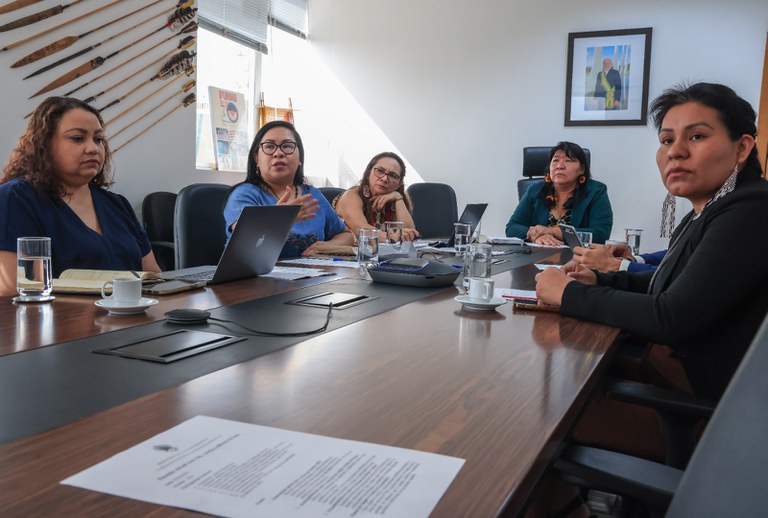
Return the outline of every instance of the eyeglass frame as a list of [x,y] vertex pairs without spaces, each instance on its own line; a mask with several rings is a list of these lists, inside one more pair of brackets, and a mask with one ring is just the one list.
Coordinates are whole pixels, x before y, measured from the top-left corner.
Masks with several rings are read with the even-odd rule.
[[389,171],[379,166],[374,166],[371,171],[378,177],[381,178],[386,177],[388,181],[397,182],[403,179],[401,175],[393,171]]
[[[261,142],[258,146],[261,151],[269,156],[276,154],[278,147],[284,155],[288,156],[294,154],[298,148],[298,143],[294,141],[285,141],[278,144],[275,142],[269,141]],[[265,145],[275,146],[275,149],[271,153],[264,149]],[[286,145],[294,147],[289,153],[282,147]]]

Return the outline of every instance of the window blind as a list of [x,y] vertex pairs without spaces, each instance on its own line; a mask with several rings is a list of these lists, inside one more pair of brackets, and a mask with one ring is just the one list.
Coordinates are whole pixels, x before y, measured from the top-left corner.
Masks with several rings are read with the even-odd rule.
[[200,0],[198,10],[198,23],[203,28],[266,54],[268,50],[267,45],[267,27],[270,10],[270,0]]
[[268,53],[267,40],[267,23],[305,39],[308,29],[308,0],[203,0],[199,2],[198,15],[199,25],[205,29],[266,54]]

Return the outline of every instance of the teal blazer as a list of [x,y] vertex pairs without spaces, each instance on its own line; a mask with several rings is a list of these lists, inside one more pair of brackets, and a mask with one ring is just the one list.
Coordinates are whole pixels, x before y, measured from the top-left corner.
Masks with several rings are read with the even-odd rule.
[[[613,220],[612,210],[608,196],[606,184],[590,179],[585,184],[586,192],[584,197],[571,209],[571,217],[572,225],[580,232],[591,232],[593,237],[593,243],[603,244],[610,237]],[[544,181],[530,186],[526,192],[506,225],[506,236],[524,239],[529,228],[534,225],[548,225],[549,207],[541,195],[541,191],[544,186]]]

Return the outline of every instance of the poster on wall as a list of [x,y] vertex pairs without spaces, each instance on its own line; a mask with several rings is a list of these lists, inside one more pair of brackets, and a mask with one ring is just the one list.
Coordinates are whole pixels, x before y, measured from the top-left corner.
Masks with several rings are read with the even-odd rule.
[[244,94],[210,86],[209,95],[213,133],[216,168],[220,171],[246,172],[247,167],[247,161],[249,146],[247,107],[246,107]]

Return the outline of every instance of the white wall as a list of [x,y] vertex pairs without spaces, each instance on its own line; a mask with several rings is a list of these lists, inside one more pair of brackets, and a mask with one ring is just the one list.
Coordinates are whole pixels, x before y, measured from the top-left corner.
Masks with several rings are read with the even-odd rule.
[[[551,0],[482,0],[475,2],[448,0],[310,0],[310,41],[339,79],[426,181],[448,182],[456,188],[460,205],[481,200],[491,203],[482,228],[486,234],[500,234],[516,203],[516,186],[525,145],[551,145],[560,140],[571,140],[592,149],[594,177],[608,184],[615,215],[613,238],[618,238],[626,225],[647,228],[643,249],[655,249],[666,245],[657,235],[664,192],[654,163],[655,135],[650,127],[564,128],[563,121],[567,34],[573,32],[653,26],[650,98],[682,79],[726,82],[756,107],[768,21],[768,3],[764,0],[703,0],[696,2],[585,0],[574,3]],[[177,191],[188,183],[210,181],[233,183],[243,178],[240,174],[196,171],[194,164],[195,113],[192,106],[180,110],[116,154],[116,191],[125,194],[137,208],[146,193],[157,190]],[[36,68],[115,33],[110,29],[90,36],[57,56],[14,70],[8,66],[18,58],[58,38],[81,33],[144,5],[136,1],[118,5],[34,42],[0,54],[0,86],[4,99],[0,131],[0,157],[4,161],[25,125],[24,117],[40,100],[26,98],[58,75],[58,70],[24,82],[20,79]],[[62,22],[54,17],[26,29],[0,33],[0,46]],[[70,64],[77,65],[94,56],[104,56],[131,40],[118,38]],[[40,4],[0,16],[0,25],[47,7]],[[68,9],[68,19],[94,8],[85,1]],[[89,95],[114,82],[105,80],[82,92]],[[138,83],[130,81],[115,93],[119,96]],[[148,45],[170,35],[164,32],[147,40]],[[153,22],[135,34],[146,34],[158,24]],[[125,21],[112,27],[131,25]]]
[[593,177],[607,183],[614,210],[614,238],[621,238],[626,225],[646,228],[642,249],[658,249],[667,245],[659,236],[661,206],[665,193],[655,163],[656,139],[649,121],[649,127],[567,127],[563,126],[568,32],[653,27],[650,85],[650,99],[681,80],[725,82],[757,107],[768,16],[768,2],[757,0],[674,2],[651,0],[639,2],[584,0],[574,3],[551,0],[534,1],[486,0],[475,2],[452,0],[311,0],[310,5],[310,41],[361,105],[427,181],[449,182],[456,189],[460,204],[485,201],[490,204],[483,223],[484,234],[500,235],[517,202],[516,187],[524,145],[552,145],[560,140],[571,140],[591,149]]

